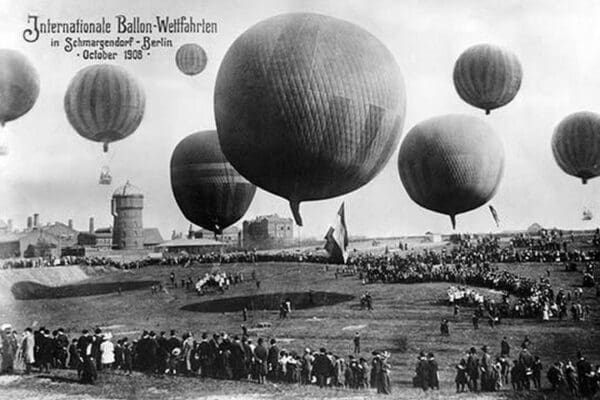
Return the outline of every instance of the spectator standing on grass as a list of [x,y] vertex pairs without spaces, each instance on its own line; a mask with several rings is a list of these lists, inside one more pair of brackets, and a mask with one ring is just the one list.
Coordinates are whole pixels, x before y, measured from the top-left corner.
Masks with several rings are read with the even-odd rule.
[[388,395],[392,393],[390,377],[391,366],[389,362],[390,353],[386,351],[381,355],[381,359],[380,376],[378,382],[377,393],[384,394]]
[[455,380],[457,393],[464,392],[465,388],[468,383],[467,374],[467,367],[466,362],[464,358],[462,358],[459,363],[456,367],[456,375]]
[[541,374],[543,367],[539,356],[536,355],[532,367],[532,377],[535,389],[540,390],[541,388]]
[[507,340],[507,338],[508,337],[504,336],[501,342],[501,348],[500,355],[503,356],[510,357],[510,345]]
[[272,338],[270,342],[271,347],[268,350],[268,354],[267,358],[268,366],[269,378],[271,381],[275,381],[277,377],[277,373],[279,357],[280,350],[277,344],[276,339]]
[[259,338],[256,348],[254,350],[255,363],[257,371],[257,379],[260,384],[264,384],[266,376],[267,376],[268,368],[267,358],[268,354],[266,347],[264,346],[264,342],[263,338]]
[[133,365],[133,353],[131,343],[129,343],[127,338],[123,338],[122,340],[123,358],[123,363],[122,368],[126,374],[130,375],[132,373]]
[[79,369],[79,364],[78,343],[78,339],[74,338],[69,346],[68,352],[69,354],[69,369],[73,369],[75,370]]
[[471,347],[468,354],[467,361],[467,370],[469,390],[473,392],[477,392],[478,390],[479,368],[479,361],[477,357],[477,352],[475,347]]
[[592,368],[591,364],[584,357],[581,352],[578,352],[577,355],[578,360],[576,364],[577,375],[579,390],[579,394],[583,397],[585,397],[592,394],[591,376]]
[[472,316],[472,321],[473,327],[476,331],[478,329],[479,325],[479,318],[477,312],[474,312]]
[[102,368],[107,370],[110,369],[115,361],[114,345],[111,340],[113,335],[109,332],[103,336],[103,341],[100,346]]
[[359,354],[361,352],[360,339],[360,334],[357,330],[353,339],[354,349],[353,353],[355,354]]
[[438,364],[432,352],[428,353],[428,385],[432,390],[434,389],[439,390],[438,366]]

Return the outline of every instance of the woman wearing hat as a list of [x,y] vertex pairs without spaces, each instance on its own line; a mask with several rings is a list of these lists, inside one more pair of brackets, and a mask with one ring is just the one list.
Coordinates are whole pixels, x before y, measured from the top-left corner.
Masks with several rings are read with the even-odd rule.
[[391,370],[391,366],[389,362],[390,353],[386,351],[380,356],[381,360],[380,371],[380,377],[378,380],[377,392],[381,394],[391,394],[392,391],[391,388],[390,376],[389,375]]

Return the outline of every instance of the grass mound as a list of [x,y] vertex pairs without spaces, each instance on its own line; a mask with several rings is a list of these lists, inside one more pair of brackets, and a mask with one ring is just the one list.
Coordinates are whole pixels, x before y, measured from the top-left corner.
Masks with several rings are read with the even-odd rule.
[[15,299],[20,300],[51,299],[88,296],[141,289],[149,287],[158,281],[141,280],[143,281],[113,282],[91,283],[76,284],[53,287],[44,285],[36,282],[26,281],[18,282],[12,285],[11,291]]
[[290,299],[293,309],[305,309],[317,307],[334,305],[354,299],[353,295],[331,292],[286,292],[263,294],[248,296],[234,297],[219,299],[186,305],[180,309],[187,311],[205,312],[210,313],[235,312],[240,311],[245,307],[249,310],[278,310],[282,301]]

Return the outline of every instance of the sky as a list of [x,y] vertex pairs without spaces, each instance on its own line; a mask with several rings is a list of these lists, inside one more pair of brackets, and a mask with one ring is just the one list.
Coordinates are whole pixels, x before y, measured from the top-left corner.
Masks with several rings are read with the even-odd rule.
[[[89,217],[94,216],[97,227],[111,225],[110,198],[114,189],[129,180],[145,193],[144,226],[157,227],[167,239],[173,229],[185,232],[189,224],[178,209],[170,189],[169,164],[172,151],[180,140],[198,130],[214,129],[213,92],[218,67],[230,44],[247,28],[268,17],[289,12],[315,12],[347,20],[371,32],[389,48],[401,68],[406,85],[407,113],[402,136],[414,125],[433,116],[454,113],[474,115],[488,122],[503,140],[506,156],[504,177],[491,203],[498,210],[503,230],[523,229],[532,223],[567,229],[595,228],[595,221],[583,222],[580,215],[585,205],[600,218],[598,181],[592,179],[586,186],[561,171],[554,161],[550,146],[553,129],[564,117],[576,111],[600,109],[600,26],[593,16],[600,15],[600,1],[456,0],[305,1],[257,0],[251,1],[199,0],[160,1],[0,0],[0,47],[21,50],[32,62],[40,74],[40,95],[32,111],[7,125],[0,139],[10,147],[9,155],[0,159],[0,219],[12,219],[15,226],[23,228],[28,215],[38,212],[42,223],[72,219],[76,229],[86,230]],[[154,49],[144,59],[111,61],[130,70],[143,86],[146,94],[145,117],[134,135],[113,145],[110,160],[114,180],[112,187],[98,185],[98,175],[104,160],[100,144],[82,139],[68,123],[63,106],[64,91],[78,70],[97,61],[84,60],[49,44],[51,37],[62,41],[66,35],[44,35],[35,43],[26,43],[22,36],[30,13],[57,21],[113,19],[119,14],[151,21],[157,16],[205,18],[218,24],[217,34],[166,34],[175,47]],[[322,237],[343,200],[345,204],[349,234],[381,237],[452,231],[448,217],[423,209],[411,201],[398,178],[396,151],[386,166],[369,184],[347,195],[323,201],[301,203],[304,226],[295,232],[303,237]],[[460,100],[451,81],[454,63],[463,50],[479,42],[501,45],[517,54],[523,69],[522,87],[513,101],[488,115]],[[194,77],[183,76],[173,61],[178,46],[192,41],[204,47],[209,60],[205,71]],[[291,218],[287,201],[259,189],[244,219],[274,213]],[[457,232],[498,232],[486,206],[457,216]],[[110,39],[118,34],[101,36]]]

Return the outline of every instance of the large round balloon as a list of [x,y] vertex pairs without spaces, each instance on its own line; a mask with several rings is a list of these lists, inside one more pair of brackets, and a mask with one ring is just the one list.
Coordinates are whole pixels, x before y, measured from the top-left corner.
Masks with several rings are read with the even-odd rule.
[[64,106],[69,121],[75,130],[83,137],[90,140],[103,143],[105,153],[108,149],[108,143],[118,141],[130,135],[137,129],[143,118],[145,106],[145,95],[142,88],[134,77],[122,67],[114,65],[101,64],[86,67],[79,71],[71,81],[65,95]]
[[350,192],[368,183],[382,168],[395,150],[400,137],[405,115],[405,89],[400,69],[392,54],[379,40],[363,29],[348,22],[317,14],[301,13],[276,16],[256,24],[236,39],[227,52],[218,72],[214,98],[217,129],[223,151],[236,170],[259,187],[289,200],[297,223],[302,225],[299,209],[300,201],[326,199]]
[[216,131],[205,131],[193,134],[183,139],[176,147],[172,155],[170,167],[172,190],[179,208],[187,219],[193,223],[216,233],[221,233],[223,229],[238,221],[245,213],[251,204],[257,188],[240,175],[227,160],[221,150]]
[[474,106],[485,110],[487,115],[492,110],[503,106],[512,101],[520,88],[522,77],[522,68],[515,54],[503,48],[487,44],[480,44],[469,48],[461,54],[455,64],[453,76],[455,87],[460,97],[466,102]]
[[9,49],[0,49],[0,126],[2,126],[7,122],[17,119],[26,113],[34,106],[39,94],[39,77],[35,68],[24,55],[17,51]]
[[205,69],[207,62],[207,57],[205,51],[199,45],[192,43],[188,43],[181,46],[176,53],[176,64],[180,71],[187,75],[197,75]]
[[499,138],[488,124],[475,117],[463,115],[447,115],[429,119],[416,125],[409,131],[400,148],[398,159],[398,167],[401,180],[411,199],[424,208],[450,216],[454,228],[456,215],[476,208],[484,204],[494,196],[499,184],[504,170],[504,150]]
[[600,176],[600,115],[592,112],[578,112],[568,116],[559,123],[554,132],[552,139],[552,149],[555,160],[561,169],[568,174],[580,178],[585,185],[589,179]]

